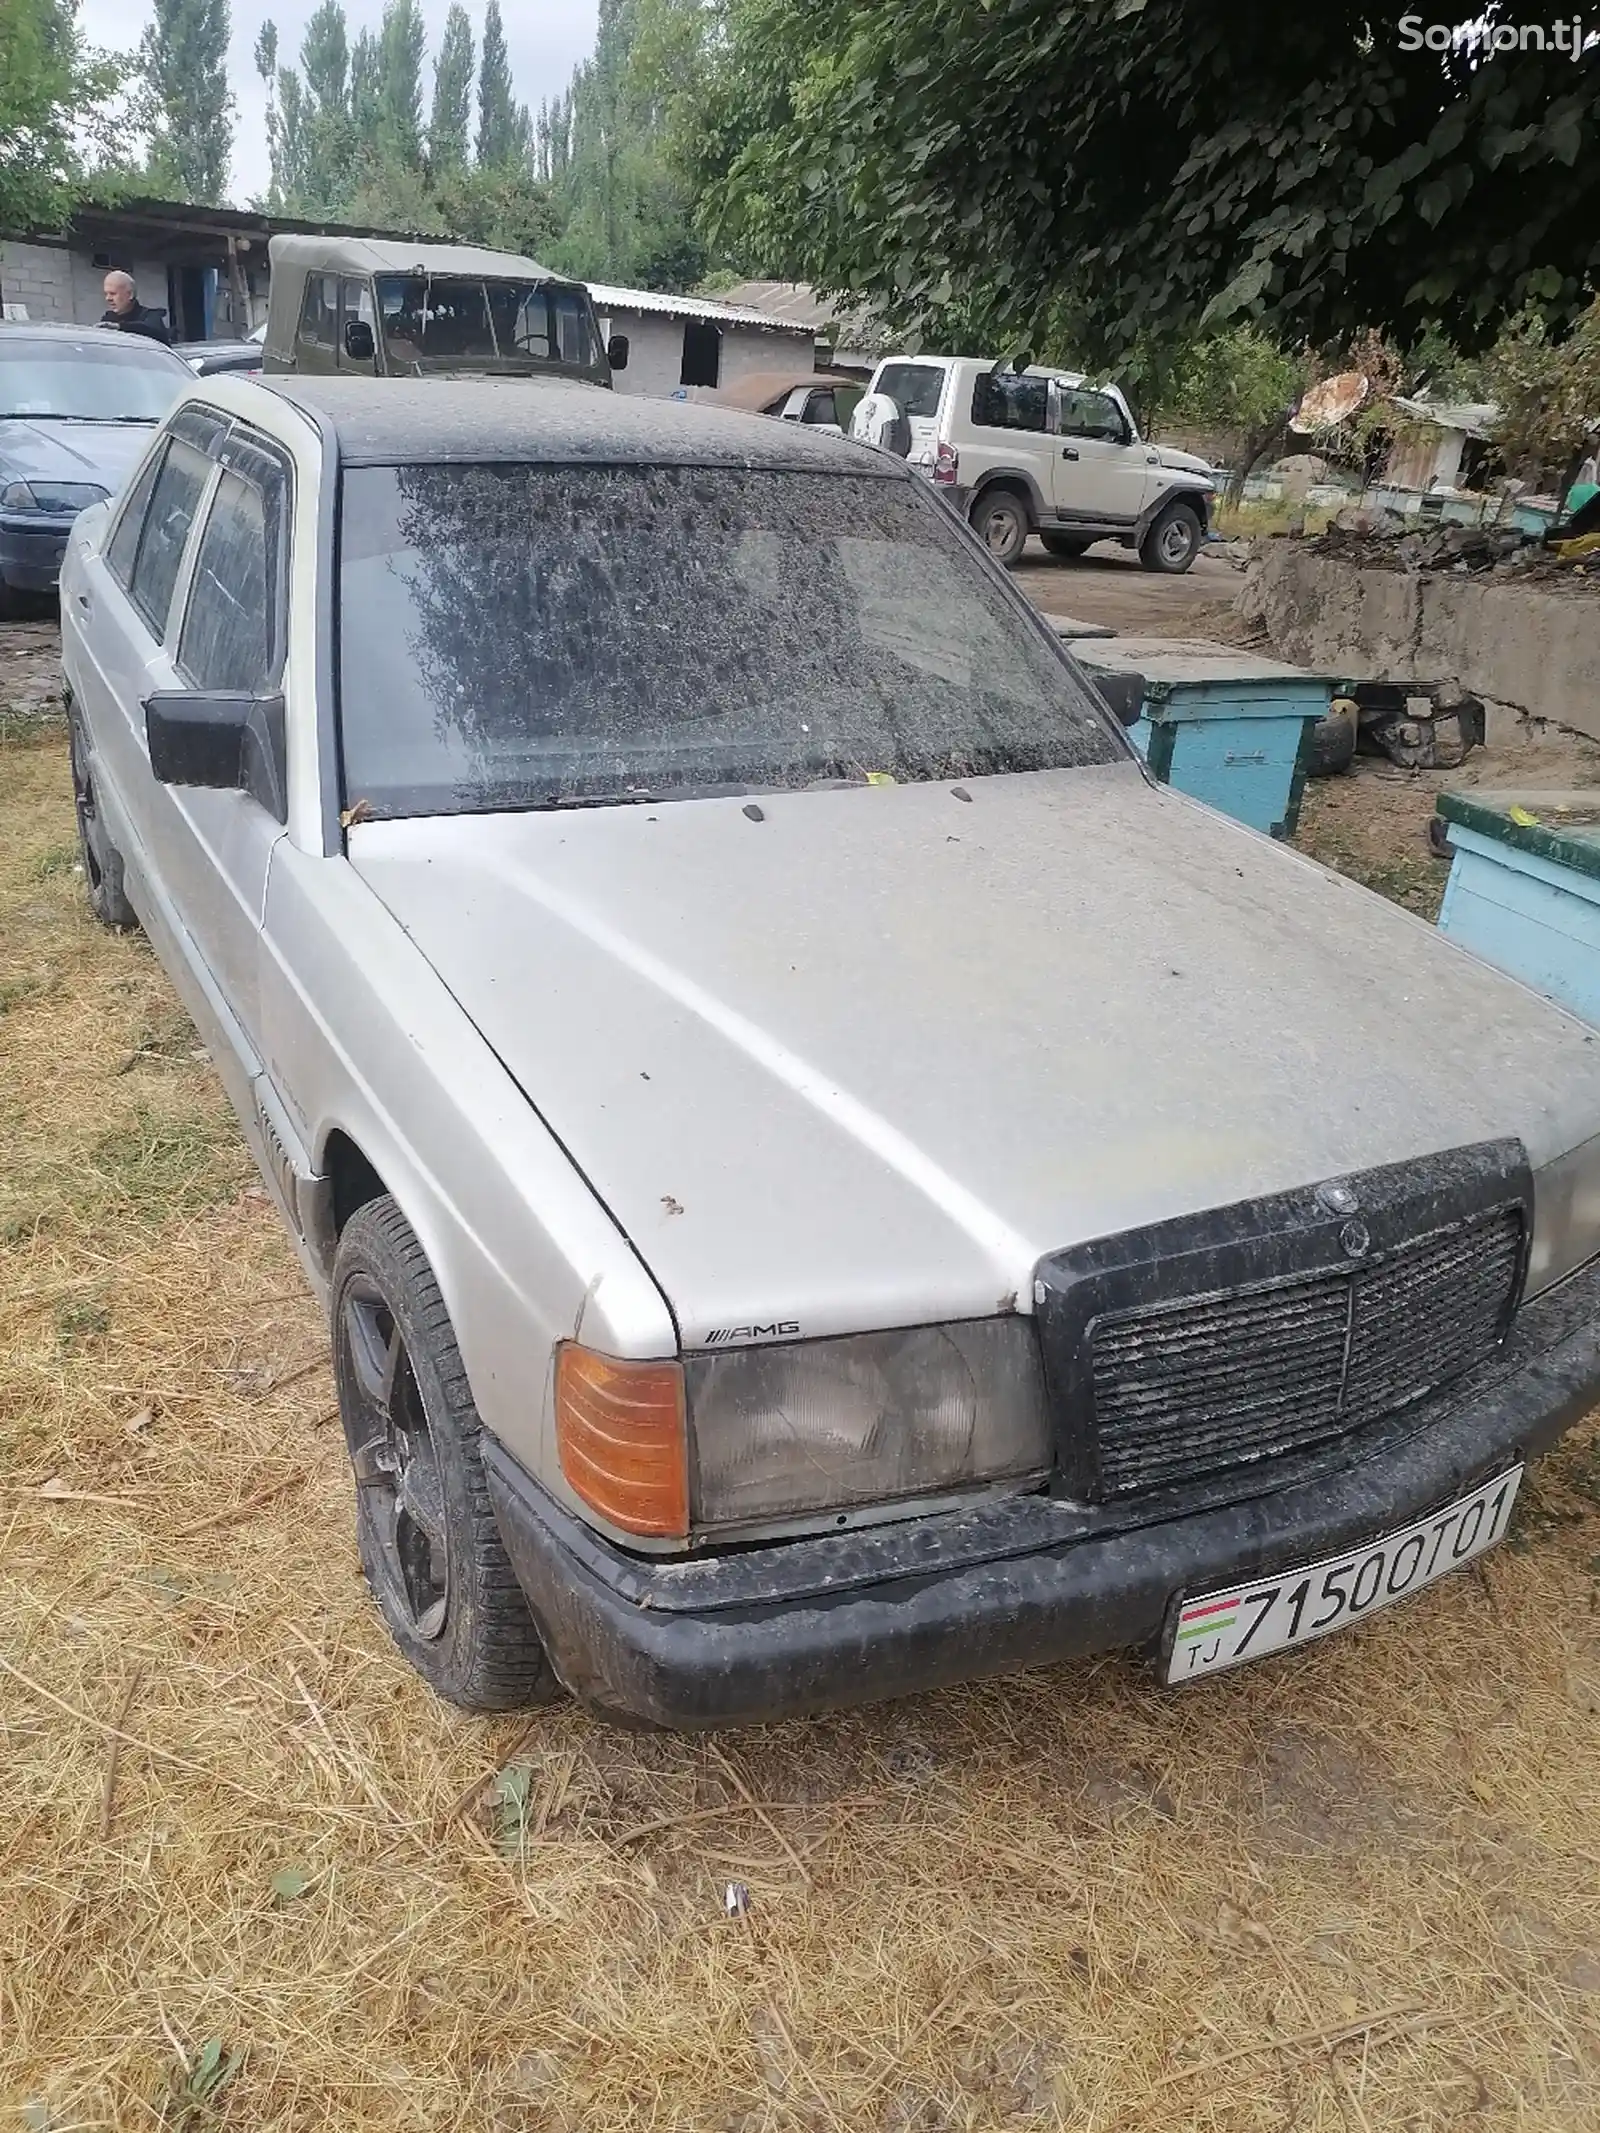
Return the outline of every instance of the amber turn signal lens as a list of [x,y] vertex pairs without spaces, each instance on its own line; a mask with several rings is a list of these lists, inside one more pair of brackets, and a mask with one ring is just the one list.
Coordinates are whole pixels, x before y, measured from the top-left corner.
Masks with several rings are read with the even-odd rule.
[[619,1360],[569,1342],[558,1347],[556,1363],[556,1435],[562,1471],[576,1494],[602,1517],[621,1530],[645,1535],[682,1537],[689,1531],[684,1375],[678,1362]]

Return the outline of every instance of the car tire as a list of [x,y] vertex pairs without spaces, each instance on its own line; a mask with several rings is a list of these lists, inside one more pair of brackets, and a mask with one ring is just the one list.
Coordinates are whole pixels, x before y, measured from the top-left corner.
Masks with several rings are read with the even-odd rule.
[[969,522],[992,559],[1010,569],[1021,558],[1030,529],[1030,514],[1027,501],[1021,493],[1008,487],[995,486],[981,492],[969,509]]
[[554,1701],[562,1694],[502,1542],[492,1509],[479,1448],[482,1430],[450,1319],[428,1259],[393,1197],[384,1196],[363,1204],[345,1225],[334,1260],[331,1306],[335,1382],[356,1484],[358,1547],[369,1588],[401,1653],[439,1696],[471,1710],[501,1710]]
[[22,607],[17,593],[1,575],[0,577],[0,624],[20,618]]
[[1092,544],[1091,538],[1045,531],[1040,536],[1042,544],[1048,553],[1056,558],[1073,559],[1081,557]]
[[80,718],[74,710],[69,717],[69,753],[78,838],[87,898],[92,913],[102,925],[117,931],[136,929],[141,921],[125,893],[123,857],[111,839],[99,814],[89,765],[87,744]]
[[1139,550],[1141,565],[1148,570],[1165,574],[1180,574],[1189,570],[1198,554],[1202,537],[1201,520],[1192,505],[1174,501],[1163,510],[1146,533]]

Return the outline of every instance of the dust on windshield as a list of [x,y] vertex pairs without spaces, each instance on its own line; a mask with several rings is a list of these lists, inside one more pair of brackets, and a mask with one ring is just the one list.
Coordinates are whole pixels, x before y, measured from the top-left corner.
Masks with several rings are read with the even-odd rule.
[[598,360],[588,293],[572,284],[501,281],[472,277],[418,275],[378,275],[375,294],[390,371],[424,371],[437,367],[528,367],[536,363],[591,368]]
[[436,464],[352,469],[345,474],[341,534],[341,715],[347,796],[381,816],[618,802],[888,778],[919,780],[1114,761],[1126,754],[1086,687],[1004,583],[992,579],[937,500],[904,478],[729,468]]

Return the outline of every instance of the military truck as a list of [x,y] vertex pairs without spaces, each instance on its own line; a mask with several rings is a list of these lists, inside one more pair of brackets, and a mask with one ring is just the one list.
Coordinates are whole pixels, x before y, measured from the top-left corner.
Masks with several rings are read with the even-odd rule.
[[378,376],[555,375],[584,379],[606,387],[627,362],[628,339],[616,334],[604,347],[587,287],[556,275],[530,258],[471,246],[343,236],[277,235],[270,240],[271,283],[263,371]]

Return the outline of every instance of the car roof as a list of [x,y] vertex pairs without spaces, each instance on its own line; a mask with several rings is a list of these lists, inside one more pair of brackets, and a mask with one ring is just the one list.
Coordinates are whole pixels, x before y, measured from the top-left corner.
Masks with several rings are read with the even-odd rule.
[[301,410],[320,430],[334,432],[345,464],[413,464],[427,462],[617,463],[725,466],[912,478],[903,463],[887,455],[760,415],[721,407],[623,394],[585,382],[550,378],[384,379],[273,374],[234,384],[228,404],[237,410],[239,392],[269,392]]
[[[970,367],[976,370],[993,371],[999,366],[1009,367],[1006,359],[928,355],[897,355],[881,359],[879,369],[892,364],[910,366],[920,365],[951,370],[961,367]],[[1084,383],[1087,374],[1057,366],[1029,364],[1022,375],[1049,378],[1071,386]]]
[[50,342],[66,340],[92,341],[96,346],[130,348],[143,352],[156,349],[161,359],[170,358],[185,368],[170,346],[147,335],[121,332],[95,324],[76,324],[54,321],[2,321],[0,325],[0,344],[28,339]]
[[570,278],[556,274],[530,257],[474,246],[415,240],[293,234],[273,234],[268,248],[272,267],[298,267],[314,272],[392,273],[473,276],[481,278],[567,282]]

